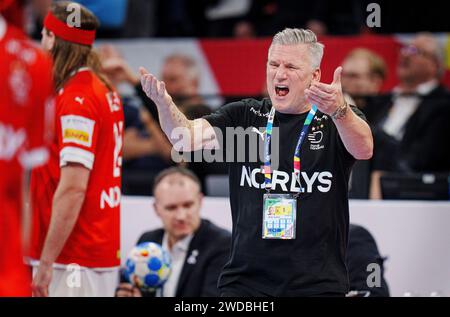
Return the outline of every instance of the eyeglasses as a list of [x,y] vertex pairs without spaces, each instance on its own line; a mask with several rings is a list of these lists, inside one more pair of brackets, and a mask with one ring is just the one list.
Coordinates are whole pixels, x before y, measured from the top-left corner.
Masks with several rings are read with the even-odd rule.
[[413,45],[406,45],[401,48],[401,54],[411,56],[418,55],[422,56],[436,60],[436,56],[433,54],[424,50],[420,49]]

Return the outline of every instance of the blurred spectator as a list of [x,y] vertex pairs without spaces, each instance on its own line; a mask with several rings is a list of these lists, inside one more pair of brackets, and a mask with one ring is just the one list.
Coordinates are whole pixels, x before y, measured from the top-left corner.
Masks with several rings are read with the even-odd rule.
[[[157,113],[152,114],[141,105],[141,100],[131,97],[124,97],[123,100],[125,120],[123,155],[124,162],[123,167],[123,194],[146,195],[150,194],[154,177],[162,170],[173,164],[171,157],[171,145],[164,134],[161,130],[157,121]],[[124,82],[128,83],[134,86],[136,91],[140,91],[140,84],[139,79],[120,54],[117,49],[110,45],[104,45],[99,48],[103,69],[105,73],[113,84],[117,85]]]
[[450,148],[447,144],[450,137],[450,97],[448,91],[439,83],[443,70],[443,51],[438,42],[430,33],[420,33],[413,38],[409,45],[404,46],[401,51],[397,67],[397,72],[400,83],[391,94],[371,104],[365,110],[366,114],[372,118],[372,124],[375,143],[373,166],[375,172],[373,176],[372,198],[380,198],[379,183],[380,171],[421,172],[445,172],[450,171]]
[[[200,77],[200,71],[196,62],[192,57],[181,54],[171,54],[165,58],[161,72],[161,78],[165,83],[167,91],[171,93],[175,103],[182,109],[187,106],[205,104],[199,93]],[[146,107],[156,120],[158,118],[156,106],[145,95],[142,91],[138,74],[133,71],[117,50],[111,45],[104,45],[99,49],[103,57],[102,61],[104,70],[113,81],[117,83],[125,82],[133,86],[136,94],[145,104]]]
[[172,54],[165,58],[161,73],[161,78],[164,82],[169,93],[171,92],[175,102],[181,109],[190,105],[194,105],[203,104],[203,100],[199,94],[200,76],[200,70],[195,60],[190,56],[179,54]]
[[[187,106],[200,105],[205,104],[199,93],[200,77],[200,70],[195,60],[189,56],[180,54],[171,54],[165,58],[161,72],[161,78],[165,83],[167,91],[171,93],[175,103],[182,109]],[[147,98],[141,88],[139,76],[131,68],[115,47],[111,45],[104,45],[100,47],[100,52],[102,56],[102,64],[104,70],[115,84],[123,83],[124,82],[133,86],[135,93],[144,104],[147,109],[158,123],[158,114],[155,104],[148,98]]]
[[345,93],[349,94],[355,102],[355,105],[363,111],[367,102],[367,97],[372,97],[379,94],[384,81],[386,77],[386,65],[383,59],[375,53],[365,48],[358,48],[351,51],[345,58],[342,64],[343,68],[342,77],[342,86]]
[[[364,112],[366,105],[376,98],[379,93],[386,75],[386,66],[382,58],[370,50],[363,48],[356,48],[350,52],[344,59],[342,64],[343,68],[342,77],[342,86],[348,102],[357,106]],[[350,186],[349,197],[355,199],[365,199],[369,198],[371,168],[370,167],[370,161],[363,161],[361,160],[354,163],[350,179]],[[370,123],[371,118],[365,114]]]
[[[168,56],[165,60],[161,73],[161,77],[165,84],[167,90],[171,95],[174,101],[183,113],[193,119],[201,118],[203,115],[211,113],[210,107],[206,105],[199,93],[200,75],[198,66],[194,59],[188,56],[179,54],[174,54]],[[226,163],[215,162],[207,163],[203,159],[198,162],[194,162],[196,157],[203,157],[216,150],[200,150],[201,154],[196,152],[191,152],[189,156],[189,162],[187,166],[199,177],[202,186],[202,190],[208,194],[205,184],[205,179],[208,175],[227,174]],[[150,99],[146,97],[144,93],[140,87],[140,96],[146,102],[148,106],[152,108],[154,112],[157,112],[156,107]]]
[[[100,48],[104,70],[115,84],[125,82],[133,86],[137,96],[148,111],[144,118],[150,119],[144,126],[139,115],[138,107],[128,107],[129,99],[124,98],[126,125],[123,154],[125,159],[124,170],[124,192],[128,193],[144,195],[151,193],[150,189],[155,173],[173,163],[171,159],[171,146],[159,126],[157,107],[143,92],[137,75],[114,47],[110,45],[105,45]],[[204,102],[199,93],[200,77],[200,70],[195,60],[190,56],[179,54],[173,54],[166,57],[161,72],[161,78],[165,82],[166,88],[182,111],[193,119],[201,117],[212,112]],[[195,152],[191,152],[187,166],[200,178],[202,188],[205,192],[205,177],[210,174],[227,174],[225,163],[213,162],[214,163],[194,162]],[[125,186],[131,177],[130,184]],[[158,141],[151,140],[152,136]],[[203,150],[204,153],[212,150]],[[127,162],[127,158],[133,160]]]
[[[380,254],[375,240],[368,230],[358,225],[350,224],[349,229],[349,239],[346,258],[346,262],[349,274],[350,288],[351,291],[357,291],[361,297],[367,292],[372,297],[389,297],[389,289],[384,276],[384,259]],[[380,286],[370,287],[367,282],[369,274],[371,274],[373,270],[368,270],[368,266],[372,264],[379,265],[381,278],[380,282]]]
[[200,218],[203,196],[200,190],[200,184],[198,178],[191,172],[183,168],[173,167],[162,172],[156,178],[154,188],[154,208],[163,223],[163,228],[144,233],[138,240],[138,244],[144,242],[154,242],[160,244],[170,253],[172,261],[172,272],[164,287],[157,294],[149,292],[142,292],[128,283],[123,279],[115,295],[122,297],[143,296],[183,297],[219,296],[219,292],[217,287],[218,279],[222,269],[229,257],[231,240],[231,234],[227,231],[218,227],[209,221]]
[[123,156],[124,160],[123,171],[123,191],[125,194],[142,195],[150,195],[154,177],[163,169],[173,165],[171,158],[171,146],[166,137],[162,132],[159,125],[148,111],[140,105],[136,106],[136,100],[131,98],[124,98],[125,128],[124,135]]

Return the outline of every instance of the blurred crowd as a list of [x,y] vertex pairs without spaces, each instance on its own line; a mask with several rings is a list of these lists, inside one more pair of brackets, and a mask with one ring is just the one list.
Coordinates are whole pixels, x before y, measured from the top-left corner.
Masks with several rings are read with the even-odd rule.
[[[366,48],[355,48],[343,59],[342,85],[349,102],[358,106],[365,114],[372,128],[375,141],[374,157],[368,161],[359,161],[354,167],[350,194],[351,198],[382,198],[381,185],[380,181],[385,173],[398,173],[406,175],[417,173],[448,173],[450,169],[450,148],[445,144],[450,137],[450,95],[446,88],[439,83],[445,68],[443,47],[431,33],[417,33],[400,51],[396,69],[399,84],[390,92],[382,94],[381,89],[386,78],[387,66],[382,57]],[[158,124],[158,115],[155,105],[145,96],[140,87],[139,77],[131,68],[116,48],[110,45],[100,47],[104,70],[114,84],[127,83],[134,87],[135,94],[124,98],[126,123],[124,154],[124,194],[150,195],[152,180],[159,171],[175,164],[171,159],[171,147]],[[165,83],[168,91],[185,114],[192,119],[202,117],[212,111],[199,93],[200,70],[193,57],[177,53],[166,57],[159,76]],[[215,196],[217,189],[212,190],[207,186],[208,179],[218,177],[219,186],[226,187],[227,183],[220,183],[220,175],[225,175],[227,171],[225,163],[183,163],[182,165],[194,171],[201,180],[203,191]]]
[[[449,31],[444,19],[438,17],[446,12],[431,4],[419,8],[409,2],[407,8],[397,2],[378,1],[384,11],[381,29],[366,28],[367,4],[372,1],[346,0],[339,1],[323,0],[311,1],[251,0],[78,0],[99,18],[102,26],[98,37],[109,38],[163,37],[224,37],[247,38],[269,36],[286,27],[298,27],[309,28],[319,35],[352,35],[370,32],[390,33],[405,32],[416,33],[401,48],[396,67],[398,83],[389,93],[381,92],[387,76],[387,65],[381,56],[363,46],[351,50],[342,61],[342,86],[348,103],[355,105],[365,114],[372,130],[375,145],[373,158],[366,161],[358,161],[353,168],[350,187],[350,198],[367,199],[384,199],[383,178],[394,173],[407,176],[425,173],[444,176],[446,180],[450,172],[450,92],[440,83],[445,70],[444,49],[432,33],[418,32],[424,30],[435,32]],[[179,163],[173,162],[173,149],[159,125],[157,108],[142,90],[139,76],[124,57],[118,48],[110,44],[102,44],[97,47],[103,72],[113,86],[128,85],[133,93],[122,96],[124,109],[125,127],[124,134],[122,191],[124,195],[153,195],[155,199],[155,210],[163,223],[163,228],[143,234],[138,242],[154,241],[171,250],[175,272],[160,296],[215,296],[217,277],[228,256],[229,234],[200,216],[203,194],[227,196],[228,179],[226,163],[193,162],[189,160]],[[166,56],[156,76],[164,82],[175,103],[188,119],[201,118],[214,110],[200,92],[201,69],[194,57],[178,51]],[[367,263],[384,263],[374,240],[365,228],[351,225],[347,261],[352,289],[365,290]],[[27,29],[36,38],[40,38],[42,20],[52,0],[32,0],[28,12]],[[117,290],[116,296],[143,296],[127,283],[122,283]],[[199,252],[206,254],[188,278],[184,265],[196,263]],[[388,286],[384,280],[382,287],[373,291],[374,295],[389,296]],[[187,225],[179,233],[173,223],[176,218]],[[213,157],[202,152],[201,157]],[[172,210],[187,210],[176,214]],[[432,6],[433,14],[426,14]],[[195,151],[189,156],[197,157]]]
[[[271,36],[284,27],[310,28],[318,35],[354,35],[364,33],[411,33],[426,30],[432,32],[445,32],[450,30],[445,8],[445,1],[429,0],[426,6],[421,2],[408,2],[381,0],[343,0],[339,1],[325,0],[308,1],[302,0],[135,0],[76,0],[89,9],[99,18],[101,25],[98,36],[105,38],[170,37],[229,37],[248,38],[264,36]],[[52,0],[32,0],[33,7],[30,11],[29,31],[35,38],[39,38],[43,16]],[[371,3],[379,3],[381,14],[380,27],[373,28],[367,27],[367,18],[374,10],[367,7]]]
[[[368,1],[344,0],[339,2],[328,0],[309,1],[257,0],[77,0],[95,13],[102,25],[98,36],[106,38],[164,37],[224,37],[247,38],[272,35],[285,27],[306,27],[321,35],[351,35],[365,33],[392,33],[407,32],[416,34],[401,50],[396,68],[398,84],[390,93],[380,92],[387,76],[387,66],[382,57],[364,47],[354,49],[340,62],[343,66],[342,83],[349,102],[356,105],[365,113],[372,128],[375,141],[375,153],[371,161],[358,161],[352,170],[350,198],[382,198],[382,180],[389,173],[412,175],[418,173],[436,173],[443,176],[450,171],[450,147],[446,144],[450,138],[450,94],[440,83],[445,70],[444,49],[431,33],[417,32],[425,30],[433,32],[449,31],[447,20],[439,17],[446,12],[439,9],[443,2],[432,1],[426,6],[410,3],[378,1],[382,12],[381,28],[367,28],[366,23]],[[130,195],[151,195],[153,180],[160,171],[175,164],[171,157],[171,146],[159,126],[157,109],[150,99],[145,96],[140,86],[139,76],[117,48],[111,45],[102,45],[99,49],[104,71],[114,85],[128,84],[135,93],[123,97],[125,110],[123,193]],[[158,77],[166,83],[167,90],[188,118],[196,119],[212,112],[211,107],[199,91],[200,68],[193,56],[177,53],[166,57]],[[227,195],[227,167],[225,163],[186,163],[180,164],[194,171],[200,180],[203,192],[210,195]],[[28,12],[28,31],[36,37],[40,37],[42,19],[52,0],[32,0]]]

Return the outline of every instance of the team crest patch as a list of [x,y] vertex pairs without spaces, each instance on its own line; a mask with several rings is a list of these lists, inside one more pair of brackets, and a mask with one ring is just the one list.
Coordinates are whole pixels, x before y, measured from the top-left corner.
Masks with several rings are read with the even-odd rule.
[[61,117],[62,136],[63,143],[74,143],[85,146],[90,147],[92,144],[92,138],[94,129],[95,121],[81,116],[73,115],[67,115]]
[[328,119],[328,117],[324,115],[325,116],[319,117],[315,116],[310,133],[308,135],[308,139],[310,143],[310,149],[313,150],[321,150],[325,148],[324,144],[322,144],[322,142],[324,138],[324,134],[323,130],[324,126]]

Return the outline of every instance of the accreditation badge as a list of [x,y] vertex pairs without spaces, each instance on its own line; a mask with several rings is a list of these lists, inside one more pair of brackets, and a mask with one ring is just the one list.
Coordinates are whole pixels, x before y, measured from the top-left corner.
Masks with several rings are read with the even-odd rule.
[[265,193],[263,197],[263,218],[262,239],[295,239],[296,225],[296,221],[297,199],[291,194],[269,194]]

